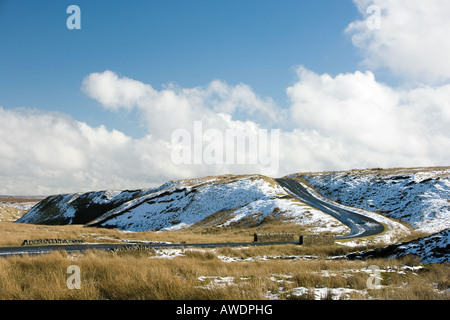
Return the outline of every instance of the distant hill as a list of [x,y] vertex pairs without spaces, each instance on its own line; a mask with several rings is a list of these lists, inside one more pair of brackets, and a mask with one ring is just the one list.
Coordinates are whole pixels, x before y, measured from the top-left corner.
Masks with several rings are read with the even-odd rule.
[[[222,227],[231,226],[254,227],[272,219],[294,222],[313,233],[328,232],[338,235],[348,233],[348,227],[332,217],[294,198],[281,187],[274,179],[259,175],[226,175],[213,177],[172,181],[153,189],[114,191],[110,190],[56,195],[45,198],[15,222],[23,223],[57,225],[68,224],[80,224],[93,227],[116,228],[129,231],[170,230],[191,227]],[[429,235],[415,242],[408,243],[408,247],[396,247],[393,254],[400,255],[410,253],[420,255],[423,261],[448,261],[450,218],[450,167],[433,168],[387,169],[373,169],[332,172],[298,173],[287,176],[301,179],[323,196],[340,204],[378,213],[384,216],[399,219],[411,225],[415,229],[423,232]]]
[[159,230],[169,230],[198,225],[209,226],[250,225],[254,226],[270,218],[294,222],[310,228],[314,232],[322,232],[326,231],[342,234],[347,232],[348,228],[336,219],[309,206],[292,197],[273,179],[260,175],[222,176],[183,180],[169,182],[155,189],[116,191],[102,191],[82,193],[55,195],[43,200],[17,221],[19,223],[46,224],[52,225],[67,224],[80,224],[96,227],[115,228],[132,231]]
[[428,233],[438,232],[450,228],[450,167],[432,167],[430,168],[370,169],[333,172],[311,173],[301,173],[294,175],[303,178],[312,187],[324,196],[339,203],[367,210],[378,212],[387,216],[407,222],[415,229]]
[[19,218],[23,216],[27,211],[43,199],[42,197],[16,196],[9,196],[5,195],[0,197],[0,221],[15,221]]

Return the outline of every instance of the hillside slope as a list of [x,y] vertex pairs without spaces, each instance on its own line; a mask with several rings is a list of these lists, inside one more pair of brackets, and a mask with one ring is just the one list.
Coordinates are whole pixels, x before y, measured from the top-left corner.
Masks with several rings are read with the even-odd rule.
[[357,253],[348,254],[347,259],[384,258],[386,259],[399,258],[409,255],[414,255],[419,257],[422,263],[445,263],[450,261],[450,245],[449,241],[450,235],[450,229],[446,229],[446,230],[404,243],[394,244],[384,247]]
[[248,175],[240,176],[226,175],[228,176],[210,177],[170,182],[158,188],[129,191],[104,191],[75,194],[56,195],[47,198],[33,208],[16,222],[20,223],[47,224],[84,224],[90,226],[112,228],[131,231],[166,230],[187,227],[199,223],[209,226],[224,226],[247,222],[259,223],[268,216],[297,223],[309,228],[311,232],[330,232],[341,234],[348,232],[347,227],[334,218],[300,202],[291,196],[272,179],[258,175]]
[[324,196],[339,203],[381,213],[389,217],[400,219],[410,224],[414,229],[429,233],[435,233],[450,228],[450,167],[441,167],[439,168],[386,169],[356,170],[341,172],[307,173],[295,174],[305,180],[316,190]]
[[450,261],[450,167],[437,167],[431,168],[370,169],[335,172],[309,173],[299,173],[292,176],[301,178],[323,196],[342,204],[380,213],[386,216],[396,218],[408,223],[415,229],[429,235],[405,243],[395,244],[361,253],[354,254],[352,258],[363,258],[374,257],[391,258],[400,257],[411,254],[419,257],[422,263],[441,263]]
[[42,199],[38,198],[23,198],[8,196],[0,196],[0,222],[14,221],[23,216],[27,211],[38,203]]
[[[36,205],[16,222],[23,223],[58,225],[65,224],[79,224],[96,227],[114,228],[131,231],[162,230],[178,229],[192,226],[207,227],[242,226],[256,226],[267,220],[278,219],[297,223],[312,233],[329,232],[338,235],[347,233],[350,229],[331,216],[309,206],[293,197],[278,184],[275,179],[259,175],[226,175],[214,177],[173,181],[153,189],[114,191],[110,190],[82,193],[56,195],[48,197]],[[415,229],[430,234],[425,237],[408,243],[381,248],[378,252],[392,256],[401,256],[407,254],[418,254],[424,262],[449,262],[450,194],[450,167],[442,168],[384,169],[353,170],[342,172],[300,173],[288,176],[302,179],[323,196],[326,201],[334,201],[343,206],[355,207],[371,216],[377,216],[380,221],[389,217],[397,218],[407,222]],[[393,244],[394,238],[382,241]],[[390,230],[391,224],[385,223]]]

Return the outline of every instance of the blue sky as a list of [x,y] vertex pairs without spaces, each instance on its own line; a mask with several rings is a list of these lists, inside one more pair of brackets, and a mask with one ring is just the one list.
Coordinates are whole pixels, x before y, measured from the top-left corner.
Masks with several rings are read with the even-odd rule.
[[[318,73],[336,74],[355,71],[360,61],[349,35],[344,33],[346,26],[360,15],[352,1],[247,0],[137,1],[47,1],[6,1],[0,5],[0,35],[3,44],[0,48],[0,104],[5,108],[25,107],[60,111],[95,126],[101,124],[122,130],[135,137],[142,134],[131,116],[103,111],[99,104],[85,96],[80,90],[82,79],[90,73],[109,70],[159,88],[171,82],[186,88],[204,85],[217,78],[230,84],[247,83],[258,95],[272,97],[281,108],[287,106],[286,87],[295,80],[294,67],[301,64]],[[71,4],[77,4],[81,10],[81,30],[69,30],[66,26],[66,8]]]
[[[227,130],[239,130],[253,134],[266,130],[279,130],[278,134],[270,132],[271,141],[270,176],[277,177],[302,171],[347,170],[357,168],[447,166],[450,154],[450,43],[447,39],[450,29],[450,2],[446,0],[317,0],[160,0],[156,1],[56,0],[0,0],[0,194],[44,194],[105,189],[127,189],[157,186],[169,180],[224,174],[260,173],[268,169],[267,158],[246,149],[247,158],[257,159],[258,163],[224,163],[220,155],[235,147],[222,139]],[[66,25],[70,4],[81,8],[81,30],[69,30]],[[200,158],[173,157],[180,150],[188,152],[200,150]],[[195,137],[200,122],[204,131],[215,130],[216,141],[206,134]],[[192,140],[173,139],[181,130],[194,136]],[[200,165],[191,159],[202,159]]]

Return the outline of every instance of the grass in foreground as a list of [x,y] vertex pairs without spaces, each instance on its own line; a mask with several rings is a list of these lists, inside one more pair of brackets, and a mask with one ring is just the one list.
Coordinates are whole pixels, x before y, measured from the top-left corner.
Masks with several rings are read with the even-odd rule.
[[[309,247],[291,245],[243,248],[224,248],[204,250],[169,250],[165,252],[145,251],[113,252],[93,251],[70,255],[63,251],[37,256],[9,257],[0,259],[0,299],[118,299],[122,300],[155,299],[199,300],[206,299],[231,300],[252,299],[450,299],[449,264],[423,265],[413,258],[396,259],[387,261],[380,259],[364,261],[350,261],[335,258],[356,250],[364,250],[368,247],[352,248],[340,245]],[[252,242],[254,232],[292,232],[299,234],[304,231],[292,224],[279,223],[273,223],[250,228],[210,229],[194,228],[185,230],[164,232],[121,232],[117,230],[90,228],[79,226],[51,226],[20,224],[5,222],[0,223],[0,246],[19,246],[24,239],[58,238],[67,239],[83,239],[87,242],[117,242],[125,240],[188,242]],[[68,289],[67,279],[72,275],[66,271],[72,264],[80,268],[81,289]],[[367,282],[372,275],[367,268],[375,264],[380,270],[380,286],[376,289],[368,289]],[[405,269],[404,265],[419,267]]]
[[[386,261],[380,259],[365,261],[332,260],[316,257],[311,260],[304,260],[299,246],[286,245],[273,247],[240,249],[224,248],[213,250],[188,250],[171,255],[162,256],[156,252],[124,252],[120,254],[100,251],[89,251],[85,253],[69,255],[64,251],[38,256],[10,257],[0,260],[0,299],[109,299],[132,300],[142,299],[187,300],[218,299],[245,300],[274,298],[279,299],[318,299],[317,290],[321,289],[326,290],[327,295],[318,298],[364,299],[449,299],[449,264],[420,266],[417,260],[409,258]],[[81,284],[81,289],[68,289],[67,280],[72,274],[67,272],[67,268],[72,265],[79,267]],[[380,288],[368,290],[367,281],[371,275],[368,271],[370,264],[380,267]],[[348,293],[337,297],[333,292],[346,289]]]

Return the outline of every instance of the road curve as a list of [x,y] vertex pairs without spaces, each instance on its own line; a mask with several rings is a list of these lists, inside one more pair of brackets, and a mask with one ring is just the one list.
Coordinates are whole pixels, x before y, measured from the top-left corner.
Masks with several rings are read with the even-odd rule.
[[336,239],[346,239],[370,236],[378,234],[384,231],[384,226],[373,219],[357,213],[348,208],[342,208],[331,203],[324,201],[312,193],[296,179],[285,178],[275,179],[280,185],[295,197],[305,203],[334,217],[339,220],[350,228],[350,232],[342,236],[336,237]]

